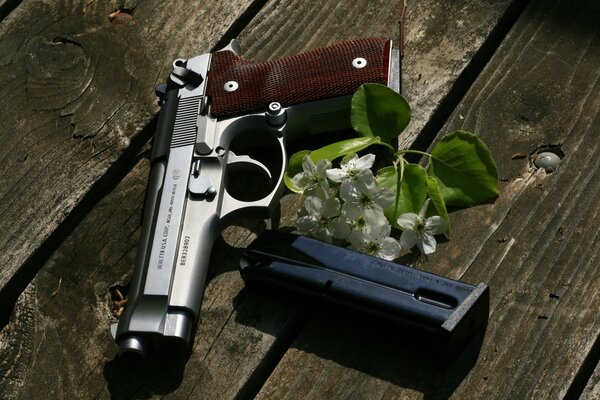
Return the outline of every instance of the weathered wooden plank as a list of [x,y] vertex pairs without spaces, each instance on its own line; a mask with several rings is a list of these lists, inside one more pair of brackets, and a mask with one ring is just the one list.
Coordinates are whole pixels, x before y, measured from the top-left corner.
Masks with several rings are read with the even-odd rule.
[[[128,398],[169,393],[179,386],[179,394],[192,394],[201,389],[203,394],[212,398],[234,397],[243,385],[272,343],[267,339],[281,331],[276,321],[285,318],[285,308],[256,297],[243,302],[232,294],[243,298],[242,283],[235,268],[239,251],[222,241],[214,247],[212,278],[205,294],[202,321],[199,327],[193,355],[188,361],[176,357],[171,363],[133,368],[114,359],[116,349],[108,330],[113,306],[110,287],[126,284],[134,261],[148,166],[147,160],[142,160],[111,194],[101,201],[90,215],[78,226],[47,263],[22,297],[15,320],[2,331],[0,343],[7,343],[2,352],[3,381],[0,390],[3,398],[15,398],[14,393],[23,398],[40,398],[47,392],[49,398]],[[227,231],[224,236],[231,241],[242,238],[239,231]],[[234,232],[236,239],[229,238]]]
[[[431,0],[414,2],[408,1],[405,19],[406,54],[403,63],[404,76],[403,83],[403,93],[411,105],[413,111],[410,124],[400,139],[400,147],[409,147],[438,109],[442,101],[456,84],[458,76],[467,69],[475,55],[479,53],[485,41],[501,30],[498,23],[506,16],[519,11],[525,1],[448,2]],[[258,17],[240,36],[245,51],[259,60],[296,53],[307,48],[318,47],[352,37],[360,37],[366,26],[369,35],[391,37],[397,42],[397,29],[390,29],[398,21],[402,1],[387,2],[374,1],[364,6],[356,7],[354,3],[343,1],[305,4],[287,1],[273,1],[261,11]],[[298,14],[304,15],[301,20],[289,17]],[[354,19],[347,19],[346,15],[352,15]],[[355,13],[358,8],[362,13]]]
[[0,214],[5,216],[0,223],[0,297],[3,304],[9,304],[32,277],[39,264],[33,256],[82,199],[117,160],[129,159],[148,139],[151,132],[143,130],[158,110],[151,87],[152,83],[162,81],[175,55],[195,54],[207,50],[220,39],[241,14],[253,3],[249,0],[212,2],[210,6],[196,6],[192,14],[189,5],[179,2],[128,2],[124,7],[134,14],[132,19],[109,20],[109,15],[120,6],[120,2],[38,1],[24,1],[0,23],[0,111],[4,119],[0,131]]
[[[435,358],[428,360],[415,359],[411,343],[390,340],[391,333],[368,328],[356,329],[352,322],[346,321],[333,326],[321,317],[316,317],[294,343],[260,393],[260,398],[303,398],[326,392],[330,397],[361,398],[558,398],[577,395],[583,389],[571,386],[581,374],[588,375],[586,358],[597,341],[600,330],[600,292],[598,232],[600,201],[600,167],[596,127],[599,123],[600,85],[600,38],[596,21],[600,14],[599,5],[581,1],[533,1],[445,127],[445,131],[460,129],[475,131],[488,144],[497,162],[501,179],[502,193],[496,203],[451,213],[453,237],[419,265],[424,269],[470,282],[487,282],[491,289],[491,311],[490,322],[481,350],[472,345],[452,365],[441,371],[435,368]],[[536,170],[525,160],[512,160],[512,154],[533,152],[539,145],[560,143],[566,156],[554,173]]]
[[0,21],[2,21],[18,4],[19,0],[0,0]]
[[[0,26],[0,105],[3,118],[0,139],[3,145],[0,151],[0,207],[2,215],[0,288],[2,325],[13,304],[13,299],[33,275],[47,254],[40,254],[40,247],[65,219],[102,176],[115,175],[115,170],[106,174],[109,167],[131,158],[152,132],[143,130],[158,109],[151,89],[153,82],[161,82],[174,55],[187,55],[209,50],[212,45],[223,38],[231,25],[253,4],[249,1],[215,2],[209,7],[198,7],[192,16],[184,3],[146,2],[139,5],[135,2],[60,2],[29,1],[24,3],[5,18]],[[47,327],[53,328],[56,323],[30,311],[38,305],[35,287],[30,287],[21,297],[11,324],[2,331],[0,366],[0,397],[11,398],[27,380],[36,370],[29,370],[34,343],[43,343]],[[133,20],[126,24],[112,24],[107,16],[120,6],[133,11]],[[43,369],[64,383],[60,369],[51,367]],[[46,395],[44,390],[36,395],[50,397],[62,389],[55,387]],[[64,354],[70,350],[50,345],[50,349]],[[45,363],[52,363],[55,353],[49,353]]]
[[[49,392],[76,397],[105,397],[109,394],[116,398],[147,397],[153,394],[170,394],[177,397],[229,398],[237,393],[244,397],[256,392],[280,353],[287,339],[301,317],[291,305],[248,291],[241,291],[243,285],[235,269],[239,251],[235,248],[248,244],[253,236],[252,232],[233,230],[225,232],[226,242],[218,242],[214,251],[211,272],[194,351],[184,368],[180,362],[169,365],[167,377],[163,367],[132,370],[113,360],[115,349],[107,333],[109,314],[108,290],[113,284],[126,284],[132,261],[147,165],[142,162],[106,200],[102,202],[53,255],[27,293],[33,292],[35,321],[20,331],[36,344],[22,351],[27,370],[47,371],[36,366],[47,365],[54,358],[66,367],[60,371],[52,369],[41,375],[24,379],[22,374],[14,374],[13,379],[22,394],[38,393],[43,384]],[[246,44],[245,56],[251,59],[262,59],[291,54],[338,40],[359,36],[388,35],[394,31],[399,4],[360,2],[346,2],[321,4],[277,1],[269,3],[241,36],[242,45]],[[465,47],[462,62],[464,67],[504,5],[497,2],[495,12],[486,14],[490,19],[471,44]],[[328,17],[314,26],[305,42],[290,42],[288,33],[321,15]],[[291,226],[298,198],[289,196],[284,199],[284,225]],[[415,48],[427,48],[427,37],[410,34],[409,39]],[[81,309],[74,310],[72,300],[83,286],[91,288],[76,303]],[[446,75],[448,89],[460,70],[452,67]],[[420,13],[429,13],[442,5],[432,2],[431,7],[419,6]],[[61,354],[55,354],[57,339],[64,347]],[[264,34],[277,25],[278,36]],[[59,292],[54,296],[60,277],[64,277]],[[431,24],[439,24],[439,13],[437,18],[430,20]],[[275,46],[274,50],[266,50],[267,42]],[[31,303],[22,298],[23,305]],[[73,319],[82,323],[73,325]],[[436,90],[431,96],[439,96]]]
[[[163,377],[164,369],[131,369],[112,359],[116,348],[107,334],[110,311],[108,289],[117,283],[125,284],[132,265],[144,185],[147,174],[147,164],[141,162],[109,198],[100,203],[83,224],[74,231],[46,265],[27,292],[31,296],[22,298],[18,315],[26,315],[24,307],[34,298],[35,318],[18,319],[3,332],[3,342],[10,343],[10,350],[18,352],[17,367],[6,365],[7,373],[2,384],[5,393],[19,393],[21,397],[40,396],[45,390],[53,396],[85,398],[110,395],[117,398],[124,398],[168,393],[178,387],[177,395],[193,395],[199,392],[211,398],[232,397],[239,392],[256,390],[246,386],[246,381],[260,369],[265,355],[278,345],[275,339],[277,335],[286,336],[284,332],[295,324],[289,309],[268,301],[263,301],[255,294],[239,306],[235,300],[244,285],[235,270],[239,252],[222,242],[216,245],[212,263],[218,267],[210,272],[214,276],[206,291],[202,317],[192,358],[187,361],[188,374],[184,374],[182,362],[171,365],[172,372]],[[233,231],[224,235],[232,242],[250,243],[252,236]],[[59,370],[47,367],[54,362],[65,366]],[[157,76],[145,82],[150,88]],[[83,298],[79,291],[86,288]],[[28,340],[19,342],[18,336]],[[59,285],[61,289],[53,295]]]
[[[467,279],[486,280],[493,289],[492,304],[493,310],[489,341],[497,351],[488,346],[483,353],[484,363],[478,367],[465,383],[463,393],[474,390],[475,382],[487,375],[487,381],[478,389],[479,393],[492,393],[498,385],[512,396],[557,398],[564,396],[597,338],[600,328],[597,312],[600,308],[598,262],[599,162],[594,158],[599,148],[594,126],[598,124],[600,44],[596,20],[600,14],[598,5],[585,2],[533,2],[511,40],[491,65],[473,95],[457,113],[449,125],[482,132],[499,162],[500,176],[507,181],[504,194],[490,212],[474,214],[492,223],[473,231],[474,219],[463,219],[465,226],[457,228],[487,239],[458,259],[448,261],[469,269],[462,275]],[[539,145],[561,143],[566,156],[556,173],[531,172],[524,161],[509,160],[513,153],[533,151]],[[497,369],[512,368],[512,374],[491,374]]]
[[600,364],[597,364],[595,369],[581,396],[581,399],[586,400],[596,400],[600,399]]
[[33,346],[34,329],[32,329],[35,320],[36,312],[36,296],[35,289],[30,285],[21,295],[15,309],[10,322],[0,333],[0,373],[2,377],[0,380],[0,395],[5,398],[10,399],[18,398],[20,389],[25,382],[28,373],[29,359]]

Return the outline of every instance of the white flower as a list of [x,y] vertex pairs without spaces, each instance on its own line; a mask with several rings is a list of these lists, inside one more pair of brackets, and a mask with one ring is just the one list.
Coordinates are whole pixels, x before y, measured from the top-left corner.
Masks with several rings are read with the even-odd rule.
[[308,154],[303,159],[302,165],[303,169],[303,172],[296,174],[292,179],[293,184],[305,192],[310,192],[314,190],[327,193],[329,186],[327,179],[326,170],[331,167],[331,162],[326,159],[320,160],[315,166],[315,164]]
[[351,230],[345,219],[339,218],[341,206],[339,201],[336,197],[331,197],[325,200],[314,196],[308,196],[304,202],[305,214],[297,220],[298,233],[312,236],[322,241],[332,243],[332,238],[341,239],[345,239]]
[[345,203],[345,209],[347,217],[352,220],[364,214],[365,210],[372,209],[380,211],[388,207],[393,203],[395,196],[393,192],[386,188],[378,188],[375,180],[369,183],[358,180],[356,181],[342,183],[339,193],[340,197]]
[[339,166],[342,168],[328,169],[326,172],[328,178],[332,181],[337,183],[346,182],[357,180],[361,180],[365,182],[371,182],[374,178],[372,171],[370,169],[375,161],[375,155],[369,154],[359,158],[355,153],[351,158],[344,158]]
[[346,217],[353,232],[361,232],[365,234],[370,234],[372,228],[387,224],[388,222],[382,210],[372,209],[368,209],[362,210],[362,213],[356,215],[352,218],[348,217],[348,209],[350,206],[350,214],[356,214],[354,208],[346,203],[342,207],[342,215]]
[[420,210],[419,215],[412,213],[403,213],[398,217],[397,222],[403,230],[400,240],[401,246],[406,249],[414,247],[416,245],[423,254],[430,254],[436,251],[436,241],[434,235],[445,233],[447,228],[443,219],[439,216],[433,216],[425,219],[425,215],[430,199],[427,199]]
[[372,255],[376,257],[391,261],[397,258],[399,255],[401,247],[395,239],[389,236],[391,229],[390,224],[386,223],[378,226],[372,226],[367,232],[361,231],[352,232],[347,239],[351,244],[350,248],[360,252]]

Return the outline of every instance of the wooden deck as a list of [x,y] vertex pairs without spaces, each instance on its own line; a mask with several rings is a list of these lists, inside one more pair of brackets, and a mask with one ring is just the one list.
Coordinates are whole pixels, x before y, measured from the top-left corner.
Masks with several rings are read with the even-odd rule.
[[[98,1],[0,0],[0,321],[0,399],[260,398],[265,399],[445,399],[600,399],[600,214],[600,4],[592,0],[536,0],[408,1],[403,90],[413,110],[413,120],[398,144],[426,150],[443,133],[460,129],[473,131],[488,144],[500,172],[501,196],[493,203],[450,213],[454,236],[417,267],[469,283],[486,282],[491,290],[489,325],[484,335],[473,341],[451,365],[439,365],[439,359],[413,344],[412,334],[350,314],[334,314],[245,288],[236,267],[240,253],[266,225],[261,221],[241,221],[241,226],[228,228],[214,246],[209,279],[193,351],[190,358],[132,368],[115,358],[116,348],[109,334],[113,288],[127,285],[131,276],[149,165],[149,142],[155,128],[158,109],[153,88],[167,77],[172,60],[211,51],[238,36],[245,57],[252,60],[276,59],[350,38],[378,36],[397,37],[400,0],[218,0],[199,2],[146,0]],[[559,145],[566,156],[553,173],[533,168],[527,156],[543,145]],[[282,226],[292,226],[300,198],[287,194],[283,199]],[[109,21],[108,15],[120,7],[133,18]]]

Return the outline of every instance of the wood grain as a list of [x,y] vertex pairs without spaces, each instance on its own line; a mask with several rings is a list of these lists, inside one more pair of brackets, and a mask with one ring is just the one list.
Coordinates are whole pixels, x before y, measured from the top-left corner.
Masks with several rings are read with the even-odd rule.
[[[129,398],[168,394],[177,388],[179,395],[191,395],[199,390],[213,398],[221,396],[233,397],[251,374],[271,344],[269,338],[282,332],[276,321],[284,319],[288,309],[265,300],[256,306],[257,297],[241,304],[243,284],[235,271],[239,250],[221,241],[216,245],[213,257],[212,279],[206,290],[202,316],[192,357],[175,357],[158,364],[133,368],[115,358],[116,347],[109,333],[109,323],[116,320],[112,315],[113,301],[110,288],[126,286],[131,273],[140,226],[141,206],[145,190],[148,161],[143,159],[113,192],[99,203],[95,209],[74,231],[42,269],[26,293],[34,294],[22,297],[17,320],[1,332],[8,338],[7,347],[19,357],[11,357],[12,368],[20,368],[11,374],[17,382],[8,382],[2,398],[10,398],[16,384],[20,390],[16,391],[22,398],[40,398],[40,393],[49,392],[48,398]],[[226,231],[225,238],[235,232],[236,241],[245,237],[238,231]]]
[[[4,217],[0,223],[0,298],[2,319],[12,311],[14,298],[27,284],[47,256],[39,251],[58,230],[70,230],[64,224],[76,205],[108,175],[124,174],[114,170],[135,162],[134,155],[150,137],[151,131],[145,130],[158,110],[152,86],[163,81],[172,59],[207,51],[227,33],[230,27],[252,3],[248,1],[213,2],[210,7],[197,7],[193,14],[189,13],[189,5],[179,2],[125,2],[56,2],[28,1],[21,4],[0,23],[0,107],[3,123],[0,129],[0,211]],[[34,284],[21,295],[9,324],[1,333],[0,398],[61,398],[65,393],[88,399],[89,392],[82,393],[75,376],[85,384],[87,369],[80,370],[83,352],[92,371],[102,375],[101,357],[97,345],[87,348],[83,339],[63,348],[55,344],[69,341],[81,322],[99,323],[98,333],[106,334],[106,306],[103,299],[74,289],[52,317],[45,317],[38,307],[37,298],[50,299],[63,276],[46,277],[47,292],[38,292]],[[73,265],[63,289],[67,294],[69,276],[76,281],[86,273],[94,274],[103,267],[96,258],[83,265]],[[133,19],[127,24],[110,23],[109,15],[121,6],[133,13]],[[131,242],[118,249],[125,255],[134,248]],[[42,344],[47,344],[46,358],[37,355]],[[111,251],[103,237],[99,236],[103,251]],[[62,361],[68,362],[62,368],[55,368]],[[88,303],[79,300],[87,294]],[[98,319],[87,318],[88,311]],[[85,242],[88,235],[78,238]],[[43,386],[52,381],[54,386]]]
[[595,369],[581,396],[581,399],[586,400],[596,400],[600,399],[600,364],[598,364]]
[[[399,140],[400,147],[409,147],[440,106],[441,101],[450,93],[460,75],[468,66],[509,8],[512,2],[508,1],[451,2],[430,0],[426,1],[408,1],[405,22],[405,56],[403,62],[403,93],[413,110],[411,122]],[[347,1],[323,2],[297,2],[277,0],[264,7],[251,24],[240,35],[244,53],[252,54],[253,59],[259,60],[299,53],[308,49],[324,46],[350,38],[361,37],[366,33],[374,37],[391,37],[396,44],[398,40],[398,22],[402,1],[390,1],[353,2]],[[289,18],[293,15],[301,15],[301,18]]]
[[[34,337],[32,346],[21,345],[24,349],[9,391],[23,397],[35,396],[89,398],[125,398],[172,394],[176,396],[206,396],[210,398],[226,398],[257,391],[251,382],[257,375],[270,372],[269,352],[281,345],[277,337],[290,337],[298,318],[292,307],[263,297],[257,293],[249,294],[242,292],[243,284],[236,269],[240,250],[235,248],[247,245],[264,223],[250,225],[252,229],[230,229],[223,234],[229,244],[220,240],[215,247],[212,262],[211,279],[206,292],[193,355],[187,360],[177,359],[169,363],[167,375],[163,366],[133,369],[114,359],[116,349],[108,331],[110,316],[109,289],[115,285],[126,286],[130,275],[137,239],[143,192],[148,171],[148,164],[142,161],[110,196],[97,205],[92,213],[72,233],[44,266],[29,290],[34,292],[35,319],[19,326],[12,324],[5,334],[18,342],[19,338]],[[163,62],[162,75],[138,77],[141,81],[146,78],[144,94],[150,96],[156,79],[164,79],[171,55],[155,55],[154,63]],[[283,199],[283,209],[295,210],[294,197]],[[180,21],[189,34],[194,21]],[[283,215],[283,224],[290,224],[293,212]],[[134,14],[136,23],[142,11],[139,6]],[[206,50],[206,46],[197,46],[193,54]],[[223,24],[222,19],[211,17],[216,25]],[[183,12],[175,10],[176,17],[185,19]],[[22,297],[21,304],[28,304],[28,299]],[[52,368],[53,363],[61,365],[61,369]],[[60,280],[61,288],[53,297]],[[199,34],[194,43],[204,38]],[[148,43],[150,48],[161,43]],[[192,45],[188,42],[182,53]],[[11,344],[11,349],[17,349],[17,344]],[[91,137],[79,140],[97,140]],[[110,95],[104,92],[99,98]],[[20,304],[18,312],[25,306]]]
[[[491,315],[484,342],[470,345],[454,363],[440,370],[436,364],[437,357],[425,357],[413,349],[418,343],[404,332],[391,333],[380,325],[356,327],[357,322],[341,321],[337,324],[330,323],[325,316],[317,316],[300,335],[261,391],[259,398],[304,398],[326,393],[331,397],[358,398],[561,398],[568,394],[576,396],[584,389],[575,387],[580,376],[590,376],[586,359],[597,342],[600,329],[600,292],[598,231],[600,202],[600,167],[596,127],[599,123],[600,85],[600,39],[596,21],[600,11],[597,5],[586,2],[535,1],[528,8],[445,127],[445,131],[461,129],[474,131],[488,144],[497,163],[501,179],[501,196],[492,204],[451,213],[453,239],[439,246],[438,251],[419,264],[420,268],[473,283],[487,282],[491,289]],[[533,168],[526,160],[512,160],[514,153],[530,154],[544,144],[560,144],[566,155],[555,172],[549,173]]]
[[120,5],[116,2],[78,2],[28,1],[21,4],[3,20],[0,26],[0,112],[4,118],[0,130],[0,212],[4,217],[0,223],[0,300],[7,305],[32,277],[39,265],[33,255],[70,214],[74,208],[117,161],[135,154],[149,138],[150,132],[142,130],[159,110],[151,86],[163,80],[174,58],[209,50],[227,31],[230,26],[252,2],[241,0],[214,3],[209,7],[198,7],[192,15],[188,6],[180,2],[128,2],[127,7],[133,13],[131,22],[120,24],[112,23],[108,17]]
[[[135,250],[141,204],[147,171],[147,162],[142,160],[114,191],[97,205],[93,211],[70,235],[45,265],[17,309],[33,304],[33,321],[1,332],[12,338],[31,338],[32,345],[21,344],[23,361],[16,364],[8,393],[18,393],[23,399],[32,396],[89,398],[174,397],[231,398],[237,395],[245,399],[256,393],[287,347],[303,319],[301,310],[285,300],[243,289],[243,284],[235,268],[240,251],[265,225],[248,221],[247,228],[233,228],[224,233],[224,240],[216,244],[198,332],[193,353],[188,359],[175,359],[164,365],[135,369],[128,368],[114,359],[115,349],[108,332],[110,309],[109,288],[128,283]],[[272,1],[266,5],[240,36],[246,58],[256,60],[277,58],[351,38],[365,36],[388,36],[395,31],[399,3],[342,1],[325,3]],[[422,24],[420,30],[410,31],[408,41],[413,52],[407,56],[431,65],[425,54],[439,51],[437,40],[436,28],[445,17],[453,21],[453,12],[461,10],[467,19],[467,26],[475,25],[477,33],[461,36],[460,43],[464,52],[448,59],[447,69],[441,68],[444,58],[435,58],[445,83],[414,89],[421,97],[442,98],[509,4],[508,2],[468,3],[452,6],[436,1],[414,5],[410,17]],[[152,82],[163,80],[171,58],[159,52],[150,52],[167,46],[154,29],[145,27],[147,37],[154,35],[152,43],[145,41],[142,52],[149,51],[149,65],[162,64],[160,71],[131,73],[132,87],[138,88],[147,108],[146,122],[155,111],[151,92]],[[193,35],[189,29],[197,29],[196,20],[179,9],[171,16],[140,4],[135,8],[134,20],[137,25],[143,10],[156,19],[156,27],[163,23],[177,35]],[[292,226],[299,197],[286,196],[283,201],[283,226]],[[207,38],[198,34],[179,51],[184,54],[196,43],[195,55],[207,47],[196,45]],[[204,35],[218,35],[223,20],[214,16]],[[128,137],[141,126],[125,126],[118,130]],[[78,139],[100,145],[98,135],[87,138],[84,132]],[[407,76],[416,76],[419,72],[407,61]],[[314,393],[317,397],[331,392],[322,386]],[[48,101],[39,100],[39,104],[61,102],[48,94]],[[327,358],[317,358],[316,366],[327,363]],[[477,14],[470,11],[482,6],[485,13]],[[291,376],[303,376],[295,369],[289,369]],[[60,45],[71,45],[63,34]],[[315,365],[301,365],[300,369],[316,369]],[[103,92],[100,98],[111,98],[113,93]],[[179,50],[161,49],[170,56]],[[121,113],[129,107],[127,102],[117,111]],[[130,51],[133,46],[128,43],[122,51]],[[208,11],[203,10],[202,18],[209,18]],[[46,95],[38,87],[38,98]],[[374,360],[369,365],[374,367],[380,364]],[[360,367],[354,374],[360,376]],[[385,392],[387,387],[377,386]],[[50,367],[59,364],[60,369]]]
[[10,324],[5,327],[0,333],[0,371],[0,394],[6,399],[18,398],[20,389],[24,385],[28,371],[29,359],[34,349],[34,331],[36,312],[36,291],[34,285],[30,285],[21,295],[18,302],[15,307],[15,311],[11,317]]

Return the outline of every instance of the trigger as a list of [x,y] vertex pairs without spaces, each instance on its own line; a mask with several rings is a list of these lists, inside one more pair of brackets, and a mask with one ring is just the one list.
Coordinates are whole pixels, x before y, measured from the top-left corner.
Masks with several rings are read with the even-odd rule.
[[244,170],[250,169],[254,171],[260,172],[270,182],[272,182],[272,176],[270,171],[265,165],[258,161],[246,155],[237,155],[230,150],[227,157],[227,165],[231,168],[238,168]]

